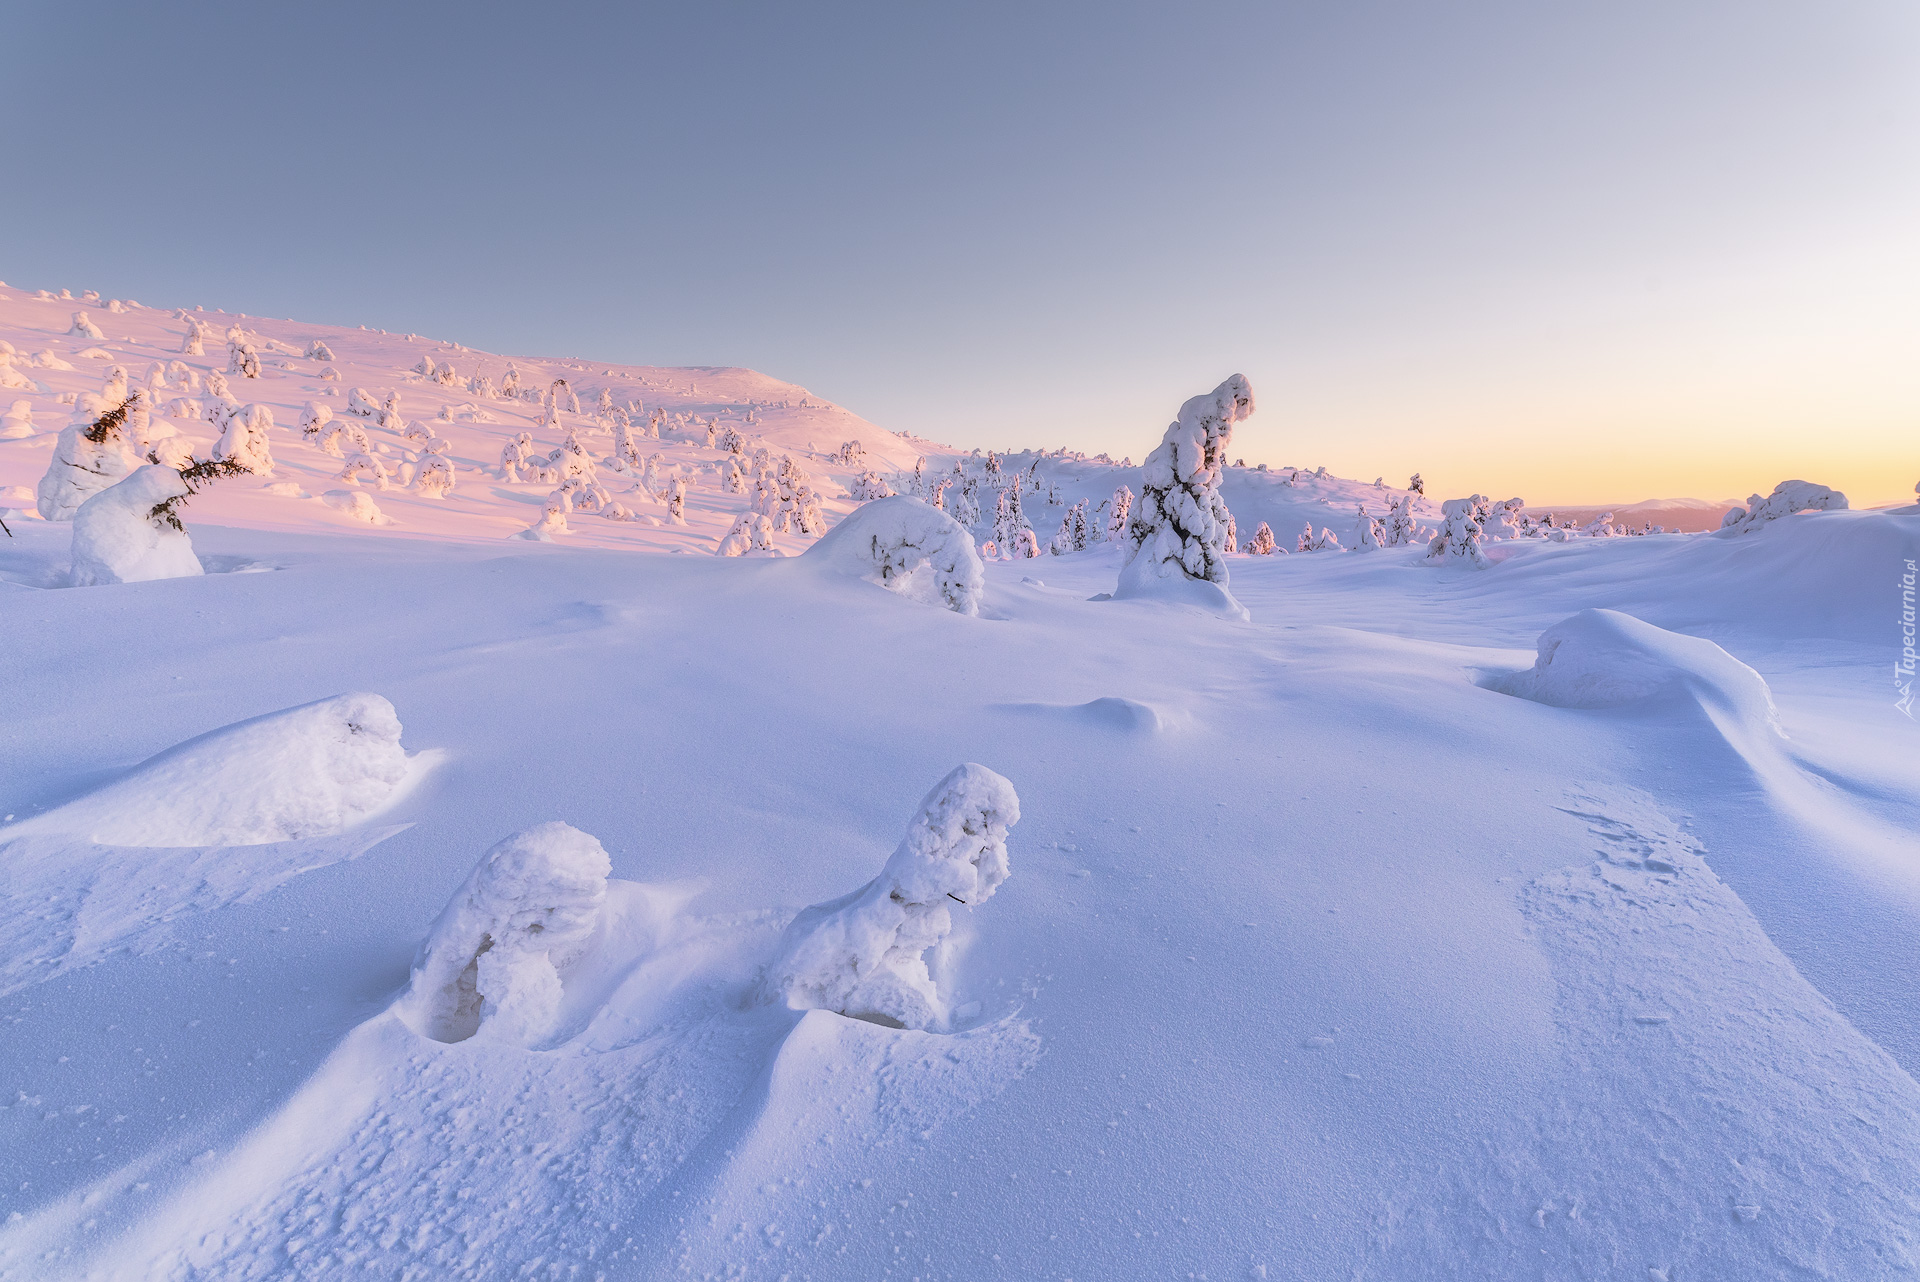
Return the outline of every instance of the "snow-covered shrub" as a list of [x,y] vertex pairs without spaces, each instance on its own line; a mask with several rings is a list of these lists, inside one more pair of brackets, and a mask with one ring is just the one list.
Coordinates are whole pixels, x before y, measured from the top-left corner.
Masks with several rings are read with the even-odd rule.
[[837,457],[841,463],[850,465],[863,454],[863,449],[859,440],[855,440],[842,443],[837,453]]
[[736,455],[744,452],[746,445],[745,437],[732,425],[728,425],[722,430],[717,439],[716,444],[717,448]]
[[1245,546],[1244,552],[1254,555],[1273,555],[1279,548],[1268,522],[1262,521],[1257,528],[1253,537]]
[[1055,556],[1084,550],[1090,545],[1093,535],[1087,516],[1087,501],[1083,499],[1072,504],[1062,519],[1061,526],[1048,547]]
[[250,404],[232,415],[213,451],[213,457],[220,461],[232,461],[249,472],[264,475],[272,474],[274,467],[268,432],[274,426],[270,408],[260,404]]
[[1313,551],[1341,550],[1342,546],[1338,535],[1327,528],[1323,527],[1317,536],[1311,536],[1311,546],[1304,550]]
[[379,411],[375,416],[376,425],[396,433],[405,433],[406,421],[402,415],[400,402],[397,391],[393,391],[388,394]]
[[1407,487],[1409,492],[1416,495],[1424,495],[1424,483],[1420,474],[1416,472],[1411,476]]
[[894,496],[894,492],[889,484],[876,472],[870,470],[862,473],[854,479],[850,486],[850,497],[857,502],[865,502]]
[[563,994],[563,975],[591,949],[600,923],[611,865],[606,851],[594,837],[555,820],[513,835],[489,850],[433,926],[417,955],[401,1013],[417,1031],[446,1043],[473,1038],[524,1047],[533,1045],[553,1029]]
[[304,354],[306,359],[328,363],[334,362],[335,357],[329,346],[323,341],[315,338],[308,346]]
[[205,407],[201,401],[193,398],[178,397],[169,402],[165,412],[168,417],[196,420],[205,418]]
[[1591,538],[1615,537],[1616,533],[1614,522],[1615,515],[1611,510],[1600,514],[1580,530],[1581,534]]
[[520,473],[527,465],[532,456],[532,439],[529,433],[523,432],[503,443],[500,467],[500,476],[503,482],[516,483],[522,479]]
[[1490,565],[1481,548],[1482,530],[1474,518],[1475,502],[1469,498],[1445,500],[1442,505],[1444,524],[1440,532],[1432,539],[1425,559],[1431,562],[1447,564],[1464,564],[1478,569]]
[[1381,521],[1368,514],[1365,504],[1358,505],[1352,549],[1358,551],[1370,551],[1385,546],[1385,532]]
[[811,477],[790,457],[782,457],[776,476],[780,505],[772,516],[775,531],[786,534],[790,530],[816,536],[824,534],[826,527]]
[[1386,546],[1391,547],[1407,545],[1414,542],[1417,532],[1417,526],[1411,511],[1414,494],[1410,492],[1392,499],[1386,526]]
[[962,475],[947,494],[944,509],[957,523],[970,530],[979,524],[982,515],[979,500],[978,481],[975,477]]
[[1520,517],[1525,505],[1524,499],[1516,497],[1497,503],[1489,503],[1482,522],[1484,535],[1489,539],[1504,540],[1521,537]]
[[424,497],[442,498],[455,488],[455,471],[450,460],[440,453],[429,453],[422,459],[419,471],[414,482],[415,489]]
[[32,408],[30,400],[16,399],[0,418],[0,439],[16,439],[31,436],[34,431]]
[[746,488],[745,479],[735,456],[729,455],[724,460],[722,466],[723,486],[726,491],[732,493],[743,493]]
[[[1254,412],[1253,394],[1244,376],[1235,375],[1207,394],[1189,399],[1144,465],[1141,494],[1128,523],[1125,563],[1114,596],[1172,595],[1195,599],[1244,618],[1245,612],[1227,588],[1229,574],[1224,560],[1227,510],[1217,486],[1234,425]],[[1211,586],[1196,593],[1196,582]]]
[[105,337],[103,333],[91,319],[86,311],[81,310],[73,313],[71,326],[68,333],[74,335],[79,335],[90,339],[99,340]]
[[299,421],[303,437],[311,441],[319,437],[333,418],[333,410],[328,406],[310,401],[303,406]]
[[1751,496],[1745,508],[1735,507],[1724,516],[1720,533],[1730,535],[1747,533],[1782,517],[1808,510],[1848,510],[1848,501],[1845,495],[1824,486],[1802,480],[1788,480],[1778,484],[1770,495],[1763,500],[1758,494]]
[[870,502],[852,512],[805,554],[809,562],[863,577],[894,590],[913,590],[930,583],[933,596],[947,608],[971,617],[978,614],[984,591],[984,568],[969,533],[952,518],[923,502],[900,495]]
[[15,390],[36,390],[37,385],[33,380],[12,367],[16,352],[11,343],[0,339],[0,389]]
[[70,521],[83,503],[129,474],[140,462],[123,429],[128,407],[122,404],[91,420],[79,417],[60,432],[49,467],[37,485],[37,512],[47,521]]
[[683,477],[675,476],[668,485],[667,494],[668,519],[671,524],[685,525],[685,502],[688,485]]
[[190,315],[185,317],[187,328],[184,334],[180,351],[182,355],[192,355],[201,356],[205,354],[204,341],[213,335],[211,329],[196,317]]
[[90,497],[73,516],[70,582],[76,587],[197,576],[204,573],[176,511],[178,503],[191,495],[205,481],[241,470],[232,464],[198,463],[181,470],[158,464],[142,465],[115,484]]
[[1130,488],[1123,484],[1116,489],[1112,497],[1106,532],[1106,541],[1120,543],[1126,539],[1134,496]]
[[375,455],[365,452],[355,452],[345,458],[342,469],[335,479],[346,481],[356,486],[364,479],[372,482],[377,490],[388,489],[389,477],[387,469]]
[[353,519],[374,526],[390,525],[391,520],[364,491],[358,489],[346,490],[327,490],[321,497],[328,506],[338,509]]
[[365,388],[355,387],[349,389],[344,409],[346,413],[366,418],[377,418],[381,411],[381,406]]
[[724,557],[743,556],[754,547],[753,526],[756,514],[748,512],[737,515],[732,525],[716,547],[715,554]]
[[431,374],[431,379],[439,385],[451,387],[458,381],[458,376],[454,366],[449,362],[444,362],[434,367]]
[[229,338],[229,362],[227,373],[240,375],[247,378],[260,378],[260,366],[257,351],[250,342]]
[[974,907],[990,898],[1009,873],[1006,834],[1019,818],[1019,801],[1009,781],[984,767],[969,763],[956,768],[928,794],[902,842],[875,879],[854,893],[803,910],[785,930],[777,956],[761,979],[764,997],[796,1010],[823,1009],[904,1028],[937,1029],[947,1026],[949,1002],[926,967],[924,953],[946,939],[952,929],[951,904]]

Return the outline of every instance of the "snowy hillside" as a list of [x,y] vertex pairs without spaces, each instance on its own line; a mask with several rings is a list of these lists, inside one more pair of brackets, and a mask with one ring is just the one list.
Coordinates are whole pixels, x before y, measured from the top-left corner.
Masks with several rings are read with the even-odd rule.
[[[1025,542],[994,495],[1016,493],[1039,544],[1076,511],[1101,532],[1116,488],[1176,505],[1196,469],[1145,467],[1153,441],[1115,443],[1127,466],[1054,453],[986,459],[888,432],[763,375],[512,359],[526,386],[566,378],[582,409],[468,393],[408,371],[425,359],[500,388],[507,359],[366,331],[187,312],[223,335],[181,357],[184,317],[88,306],[102,336],[67,335],[77,303],[4,291],[0,319],[32,415],[0,448],[8,508],[29,509],[65,423],[117,362],[134,383],[225,371],[230,323],[273,343],[234,400],[270,407],[273,473],[218,477],[181,507],[201,575],[70,588],[76,519],[10,518],[0,555],[7,716],[0,740],[0,1279],[500,1278],[1091,1279],[1886,1278],[1920,1269],[1920,778],[1907,668],[1920,509],[1862,512],[1809,484],[1719,535],[1449,538],[1501,513],[1313,473],[1225,467],[1218,483],[1243,545],[1264,521],[1287,551],[1308,524],[1351,545],[1393,503],[1443,544],[1229,557],[1215,591],[1247,616],[1122,591],[1122,544],[979,564],[976,540]],[[781,558],[712,556],[750,500],[724,484],[726,428],[811,475],[834,529],[777,536]],[[547,542],[509,537],[538,523],[555,483],[499,479],[500,450],[524,431],[543,455],[578,433],[627,520],[576,510]],[[352,388],[399,397],[400,428],[355,416],[391,480],[383,491],[299,431],[309,400],[343,413]],[[666,421],[639,449],[690,482],[685,526],[620,470],[599,389],[635,422]],[[918,502],[851,498],[867,471],[905,489],[916,467],[970,531]],[[396,478],[437,456],[456,467],[444,498]],[[1242,410],[1229,379],[1201,427],[1222,436]],[[1205,539],[1215,512],[1194,507],[1164,545]],[[366,494],[391,524],[358,521],[329,491]],[[204,457],[207,419],[161,416]]]

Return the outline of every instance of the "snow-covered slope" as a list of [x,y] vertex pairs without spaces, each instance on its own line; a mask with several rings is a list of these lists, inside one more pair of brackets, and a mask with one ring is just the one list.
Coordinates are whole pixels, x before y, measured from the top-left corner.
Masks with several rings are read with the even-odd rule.
[[[533,492],[460,474],[474,504],[380,496],[396,524],[375,529],[237,477],[190,501],[201,577],[64,589],[68,527],[27,518],[0,547],[8,716],[0,744],[0,909],[12,924],[0,973],[0,1278],[1629,1278],[1894,1277],[1920,1267],[1920,856],[1916,725],[1895,706],[1902,576],[1920,552],[1920,512],[1802,512],[1740,536],[1496,542],[1485,570],[1431,567],[1418,548],[1229,559],[1246,623],[1152,601],[1115,601],[1116,548],[987,565],[978,609],[877,585],[844,555],[779,560],[635,554],[713,545],[725,510],[702,533],[577,517],[570,546],[509,540]],[[1242,529],[1347,528],[1372,485],[1230,468],[1225,491]],[[831,415],[759,401],[783,450],[855,435],[899,470],[952,456]],[[1065,502],[1108,497],[1130,468],[1014,455]],[[381,359],[407,405],[406,340],[326,330],[342,365]],[[112,344],[120,320],[178,330],[163,314],[94,312]],[[281,469],[322,467],[298,445],[274,440]],[[456,454],[526,428],[503,414]]]

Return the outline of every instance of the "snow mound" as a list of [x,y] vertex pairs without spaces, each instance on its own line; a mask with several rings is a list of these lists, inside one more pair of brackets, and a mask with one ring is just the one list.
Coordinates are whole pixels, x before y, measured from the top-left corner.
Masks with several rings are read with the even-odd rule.
[[390,801],[410,771],[393,705],[377,694],[345,694],[236,723],[182,743],[145,761],[122,778],[58,808],[13,826],[7,834],[69,833],[104,845],[174,847],[266,844],[334,833],[366,818]]
[[1076,704],[1021,703],[1006,705],[1014,711],[1058,718],[1096,727],[1133,733],[1152,734],[1170,730],[1181,717],[1165,709],[1129,698],[1107,696]]
[[1749,533],[1782,517],[1805,511],[1848,510],[1849,504],[1845,495],[1823,485],[1796,479],[1780,482],[1765,499],[1756,494],[1750,497],[1746,507],[1733,507],[1725,514],[1717,538]]
[[105,585],[197,576],[205,573],[187,534],[175,518],[154,514],[170,501],[190,495],[190,488],[177,469],[158,465],[141,465],[125,478],[87,499],[73,515],[71,583],[75,586]]
[[943,511],[911,497],[898,496],[874,500],[853,511],[804,554],[804,558],[831,570],[860,577],[908,595],[917,595],[921,570],[931,576],[930,595],[947,608],[967,616],[978,615],[984,594],[984,567],[967,531]]
[[1019,820],[1019,802],[1009,780],[975,763],[957,767],[928,794],[902,842],[875,879],[847,896],[803,910],[788,927],[763,981],[765,995],[795,1010],[822,1009],[893,1026],[920,1029],[945,1027],[948,1019],[947,1001],[928,971],[924,953],[947,938],[952,928],[949,901],[972,907],[988,899],[1008,875],[1006,831]]
[[561,971],[584,956],[592,945],[606,901],[610,859],[597,838],[554,820],[517,833],[490,849],[434,925],[416,958],[409,990],[398,1011],[415,1030],[444,1043],[473,1037],[530,1047],[554,1027],[563,993]]
[[390,524],[391,520],[364,491],[337,489],[326,491],[322,496],[322,501],[329,506],[339,510],[351,518],[376,526]]
[[1776,727],[1776,715],[1768,685],[1758,673],[1711,641],[1667,631],[1612,609],[1586,609],[1545,630],[1537,641],[1538,658],[1532,668],[1494,678],[1487,685],[1497,691],[1552,706],[1587,709],[1612,708],[1675,696],[1695,699],[1752,727]]

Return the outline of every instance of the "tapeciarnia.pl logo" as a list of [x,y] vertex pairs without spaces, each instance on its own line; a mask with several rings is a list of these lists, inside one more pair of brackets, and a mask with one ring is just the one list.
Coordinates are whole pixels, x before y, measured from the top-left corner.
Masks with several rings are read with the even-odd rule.
[[1901,608],[1899,618],[1902,646],[1894,671],[1894,677],[1898,694],[1895,707],[1911,719],[1913,715],[1913,681],[1916,669],[1916,561],[1908,558],[1905,562],[1905,572],[1901,577]]

